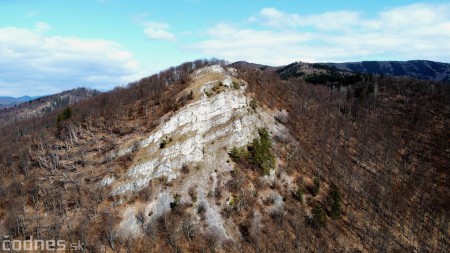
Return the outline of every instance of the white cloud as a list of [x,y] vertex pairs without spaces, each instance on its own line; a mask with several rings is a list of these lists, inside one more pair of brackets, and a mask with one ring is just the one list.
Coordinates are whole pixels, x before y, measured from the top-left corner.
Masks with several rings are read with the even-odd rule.
[[359,16],[360,16],[358,12],[350,11],[343,11],[325,12],[320,14],[303,16],[297,14],[285,13],[273,8],[263,8],[260,12],[258,17],[254,17],[250,20],[254,22],[259,21],[268,26],[276,28],[285,28],[308,27],[312,27],[317,29],[326,31],[335,30],[342,30],[352,26],[361,25]]
[[85,86],[105,90],[134,80],[139,70],[139,65],[130,52],[126,50],[119,44],[111,41],[98,39],[84,39],[75,37],[59,36],[48,36],[43,32],[51,28],[48,24],[41,22],[36,24],[34,29],[13,27],[6,27],[0,28],[0,95],[7,94],[26,95],[38,95],[49,94],[80,86]]
[[145,28],[144,31],[148,38],[154,40],[166,40],[171,41],[175,39],[175,35],[168,31],[169,27],[169,25],[165,23],[157,22],[147,22],[144,24]]
[[237,60],[245,60],[274,65],[285,64],[295,61],[310,61],[314,62],[333,61],[348,61],[378,59],[396,59],[400,60],[417,59],[427,59],[448,62],[450,56],[450,4],[414,4],[379,12],[374,18],[363,18],[361,13],[353,11],[335,11],[303,16],[293,13],[288,13],[272,8],[263,8],[258,15],[249,18],[250,24],[263,26],[258,28],[243,28],[231,25],[219,24],[206,31],[209,38],[189,47],[208,55],[224,58],[232,61]]
[[39,32],[43,32],[47,31],[51,29],[51,27],[48,23],[44,22],[39,22],[35,23],[35,31]]
[[[296,47],[298,43],[306,42],[312,39],[310,34],[306,33],[289,33],[277,32],[268,30],[260,31],[249,29],[239,29],[233,26],[225,24],[220,24],[210,29],[207,33],[213,38],[201,42],[191,47],[195,49],[199,50],[211,57],[219,57],[231,60],[249,60],[260,63],[264,63],[283,64],[286,60],[287,55],[295,56],[295,52],[290,53],[285,52]],[[293,61],[298,58],[290,58],[289,61]]]

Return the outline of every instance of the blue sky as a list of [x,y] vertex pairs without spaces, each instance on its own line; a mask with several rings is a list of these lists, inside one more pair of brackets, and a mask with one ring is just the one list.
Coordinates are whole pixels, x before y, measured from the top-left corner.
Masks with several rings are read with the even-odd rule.
[[294,61],[321,62],[331,61],[335,62],[369,60],[400,60],[423,59],[450,62],[450,1],[430,1],[422,2],[401,0],[393,1],[336,1],[332,0],[306,1],[291,0],[265,1],[164,0],[69,0],[61,1],[39,0],[0,0],[0,96],[45,95],[81,86],[107,90],[189,60],[214,57],[231,61],[243,60],[272,65],[283,65]]

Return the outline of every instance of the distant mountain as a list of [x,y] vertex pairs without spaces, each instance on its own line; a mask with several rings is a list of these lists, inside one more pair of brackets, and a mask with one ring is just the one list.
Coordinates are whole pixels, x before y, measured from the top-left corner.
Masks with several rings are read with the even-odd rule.
[[231,67],[238,68],[255,68],[263,70],[268,68],[272,68],[274,69],[277,67],[273,67],[266,65],[259,64],[247,62],[245,61],[238,61],[231,64],[230,65]]
[[25,102],[39,98],[39,96],[32,97],[28,96],[16,97],[18,98],[5,96],[0,96],[0,109],[9,107]]
[[407,76],[419,79],[445,82],[450,83],[450,64],[423,60],[414,60],[412,61],[367,61],[359,62],[337,63],[322,63],[324,65],[336,68],[340,70],[364,73],[379,74],[395,76]]
[[[281,78],[285,80],[291,78],[303,78],[306,80],[311,82],[312,79],[318,76],[321,77],[334,77],[338,76],[342,77],[355,75],[352,71],[344,70],[340,70],[334,67],[323,64],[316,63],[294,62],[290,64],[281,66],[271,66],[252,63],[247,62],[243,61],[238,61],[229,65],[232,67],[240,69],[257,69],[261,71],[272,71]],[[319,83],[326,83],[326,80],[320,80]]]
[[4,105],[6,106],[0,107],[0,127],[16,120],[20,120],[39,116],[46,112],[49,112],[55,110],[91,97],[100,94],[100,91],[84,88],[77,88],[52,95],[40,97],[32,97],[26,96],[18,98],[6,97],[0,97],[0,104]]
[[410,77],[418,79],[436,81],[441,81],[446,83],[450,83],[450,64],[423,60],[415,60],[411,61],[367,61],[359,62],[337,63],[316,63],[294,62],[290,64],[281,66],[271,66],[241,61],[235,62],[229,65],[236,68],[250,68],[262,70],[274,70],[280,77],[284,79],[296,77],[302,77],[307,78],[316,75],[322,75],[331,72],[335,73],[339,72],[344,75],[355,73],[376,74],[394,76],[399,76]]

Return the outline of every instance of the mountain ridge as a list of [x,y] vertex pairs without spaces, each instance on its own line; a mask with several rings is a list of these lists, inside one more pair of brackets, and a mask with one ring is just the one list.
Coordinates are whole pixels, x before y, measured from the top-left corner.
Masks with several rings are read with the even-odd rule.
[[[262,70],[271,70],[276,72],[285,77],[303,77],[309,74],[319,73],[313,69],[316,68],[330,68],[327,70],[333,70],[347,72],[366,74],[375,74],[393,76],[414,78],[418,79],[450,83],[450,63],[437,62],[425,60],[413,60],[409,61],[373,61],[351,62],[338,63],[326,62],[311,63],[303,62],[294,62],[286,65],[278,66],[271,66],[262,64],[258,64],[244,61],[240,61],[232,63],[231,66],[256,68]],[[289,73],[285,73],[287,69]]]
[[375,74],[379,74],[395,76],[407,76],[424,80],[439,81],[450,83],[450,64],[448,63],[437,62],[425,60],[411,60],[409,61],[368,61],[356,62],[334,63],[321,63],[321,64],[343,70],[362,73]]
[[0,109],[1,109],[14,106],[21,103],[26,102],[37,99],[43,96],[30,96],[26,95],[26,96],[17,97],[5,96],[0,96]]
[[5,107],[0,109],[0,126],[8,124],[12,122],[30,118],[33,117],[38,117],[43,114],[81,101],[101,93],[99,91],[93,90],[86,88],[77,88],[50,95],[34,97],[24,96],[19,98],[24,98],[29,99],[19,103],[14,106]]

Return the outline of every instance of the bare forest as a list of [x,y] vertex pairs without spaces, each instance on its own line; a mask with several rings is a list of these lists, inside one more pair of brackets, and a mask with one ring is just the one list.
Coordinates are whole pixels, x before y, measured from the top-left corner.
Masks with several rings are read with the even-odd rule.
[[[450,86],[438,82],[364,74],[342,73],[343,79],[332,79],[325,74],[319,82],[316,76],[282,76],[273,69],[263,69],[242,65],[236,67],[236,77],[247,82],[246,95],[252,98],[251,107],[281,112],[274,119],[287,127],[292,139],[260,131],[260,139],[249,145],[248,150],[230,150],[230,160],[235,168],[222,188],[213,192],[209,198],[218,202],[226,191],[235,196],[228,208],[221,210],[222,218],[238,224],[239,240],[220,240],[216,234],[203,227],[204,210],[200,204],[195,207],[178,202],[175,195],[169,211],[152,223],[147,222],[152,214],[140,212],[135,219],[141,223],[141,237],[121,237],[114,229],[121,220],[120,211],[122,202],[110,193],[110,188],[100,186],[99,181],[106,175],[121,175],[135,162],[137,151],[121,155],[118,147],[123,143],[134,143],[136,138],[150,133],[169,115],[186,105],[193,99],[191,94],[182,92],[191,84],[191,75],[196,69],[213,64],[227,66],[226,62],[214,59],[189,62],[115,89],[42,114],[3,125],[0,129],[0,241],[5,234],[18,239],[30,238],[81,241],[86,252],[449,252],[450,169]],[[127,202],[147,202],[158,189],[165,189],[174,183],[161,178],[152,180],[147,187],[129,196]],[[263,210],[260,205],[271,206],[278,199],[269,196],[260,203],[256,193],[274,189],[280,194],[283,208],[255,217],[255,210]],[[264,177],[264,159],[279,163],[274,182],[269,184],[259,183],[258,178]],[[185,166],[181,173],[192,173],[196,168]],[[193,203],[197,197],[192,189],[189,193]],[[286,178],[293,179],[294,189],[288,185]],[[247,189],[247,185],[254,185],[256,189]],[[258,163],[258,155],[262,156],[263,162]],[[254,225],[257,219],[262,226]]]

